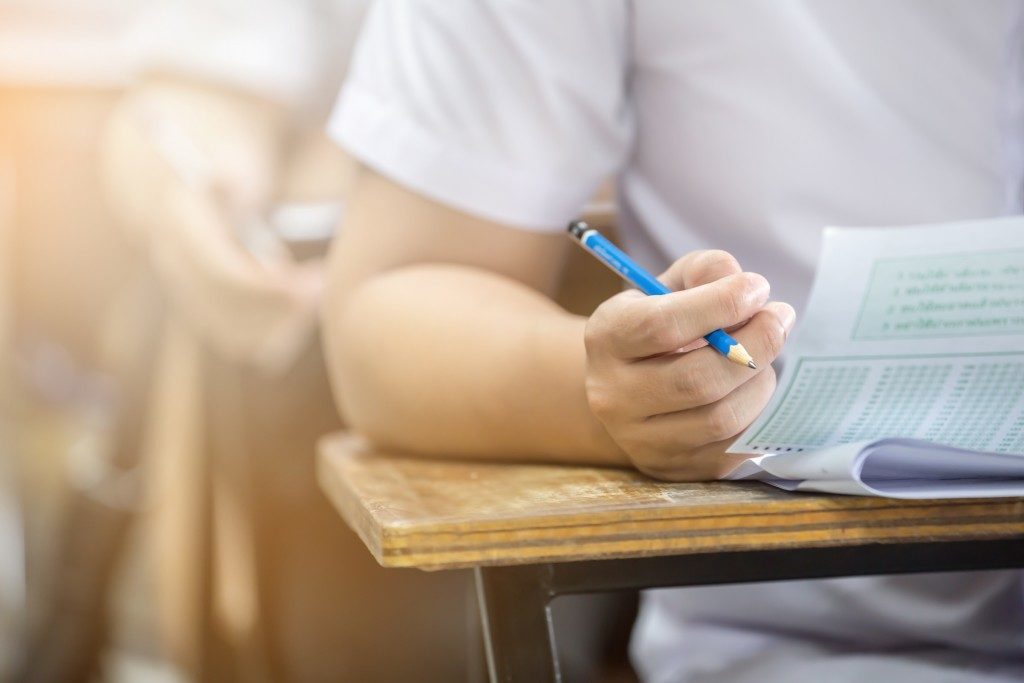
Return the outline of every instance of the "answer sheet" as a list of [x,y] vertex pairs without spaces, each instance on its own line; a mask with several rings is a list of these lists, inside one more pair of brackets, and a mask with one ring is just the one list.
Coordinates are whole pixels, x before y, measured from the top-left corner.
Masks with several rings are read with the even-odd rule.
[[760,416],[728,451],[760,455],[816,451],[838,445],[896,437],[911,438],[974,451],[1024,455],[1024,217],[1017,217],[915,227],[826,229],[823,250],[808,307],[785,354],[785,367],[774,397]]

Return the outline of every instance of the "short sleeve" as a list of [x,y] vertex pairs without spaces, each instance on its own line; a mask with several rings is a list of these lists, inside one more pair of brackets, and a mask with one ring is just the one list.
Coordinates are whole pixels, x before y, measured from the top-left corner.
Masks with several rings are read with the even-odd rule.
[[610,0],[443,0],[380,0],[372,7],[356,48],[351,70],[328,124],[331,136],[362,162],[403,185],[452,207],[512,226],[536,230],[557,230],[576,214],[604,180],[622,166],[631,145],[631,116],[625,94],[628,62],[628,12],[624,3]]

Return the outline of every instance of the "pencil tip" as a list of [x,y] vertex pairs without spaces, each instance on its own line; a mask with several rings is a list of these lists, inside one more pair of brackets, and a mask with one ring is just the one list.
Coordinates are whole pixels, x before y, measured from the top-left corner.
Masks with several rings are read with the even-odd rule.
[[748,360],[746,365],[750,368],[756,370],[757,366],[754,360]]

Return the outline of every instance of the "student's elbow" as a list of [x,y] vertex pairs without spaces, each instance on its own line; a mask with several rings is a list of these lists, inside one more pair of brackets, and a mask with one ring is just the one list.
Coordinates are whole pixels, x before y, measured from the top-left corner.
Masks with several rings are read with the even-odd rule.
[[351,285],[329,288],[322,315],[324,350],[332,393],[339,413],[347,428],[369,439],[378,447],[409,450],[423,438],[414,419],[410,419],[406,394],[417,378],[408,376],[408,368],[402,359],[408,345],[403,341],[408,335],[402,324],[402,313],[396,303],[403,295],[404,280],[392,273],[379,273]]
[[385,393],[378,380],[380,373],[373,366],[386,360],[370,353],[374,332],[381,323],[375,313],[375,301],[379,296],[371,282],[342,285],[334,281],[330,282],[322,314],[323,342],[329,380],[336,407],[348,427],[365,435],[386,433],[388,429]]

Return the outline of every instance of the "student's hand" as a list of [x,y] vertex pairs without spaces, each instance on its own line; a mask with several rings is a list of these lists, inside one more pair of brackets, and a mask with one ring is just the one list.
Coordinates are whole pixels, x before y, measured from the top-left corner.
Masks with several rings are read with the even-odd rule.
[[152,263],[173,310],[222,358],[275,374],[285,372],[307,345],[315,328],[324,279],[322,261],[298,262],[288,259],[258,259],[240,243],[222,206],[213,199],[183,187],[169,187],[164,220],[150,235]]
[[123,95],[111,112],[99,144],[100,171],[109,203],[126,231],[144,244],[153,231],[163,228],[161,212],[170,200],[167,195],[183,186],[195,193],[213,197],[229,215],[243,215],[264,209],[276,191],[286,124],[284,108],[256,96],[205,83],[170,77],[154,77],[142,80]]
[[[709,480],[723,477],[745,458],[724,453],[730,442],[760,414],[777,386],[772,365],[796,319],[794,309],[786,303],[768,302],[769,284],[761,275],[743,272],[735,258],[723,251],[697,251],[683,257],[659,278],[677,292],[660,296],[646,296],[633,289],[608,299],[589,317],[585,337],[587,358],[586,389],[590,409],[604,425],[609,434],[639,470],[658,478],[685,481]],[[731,362],[703,342],[703,335],[717,328],[727,328],[757,361],[757,371]]]

